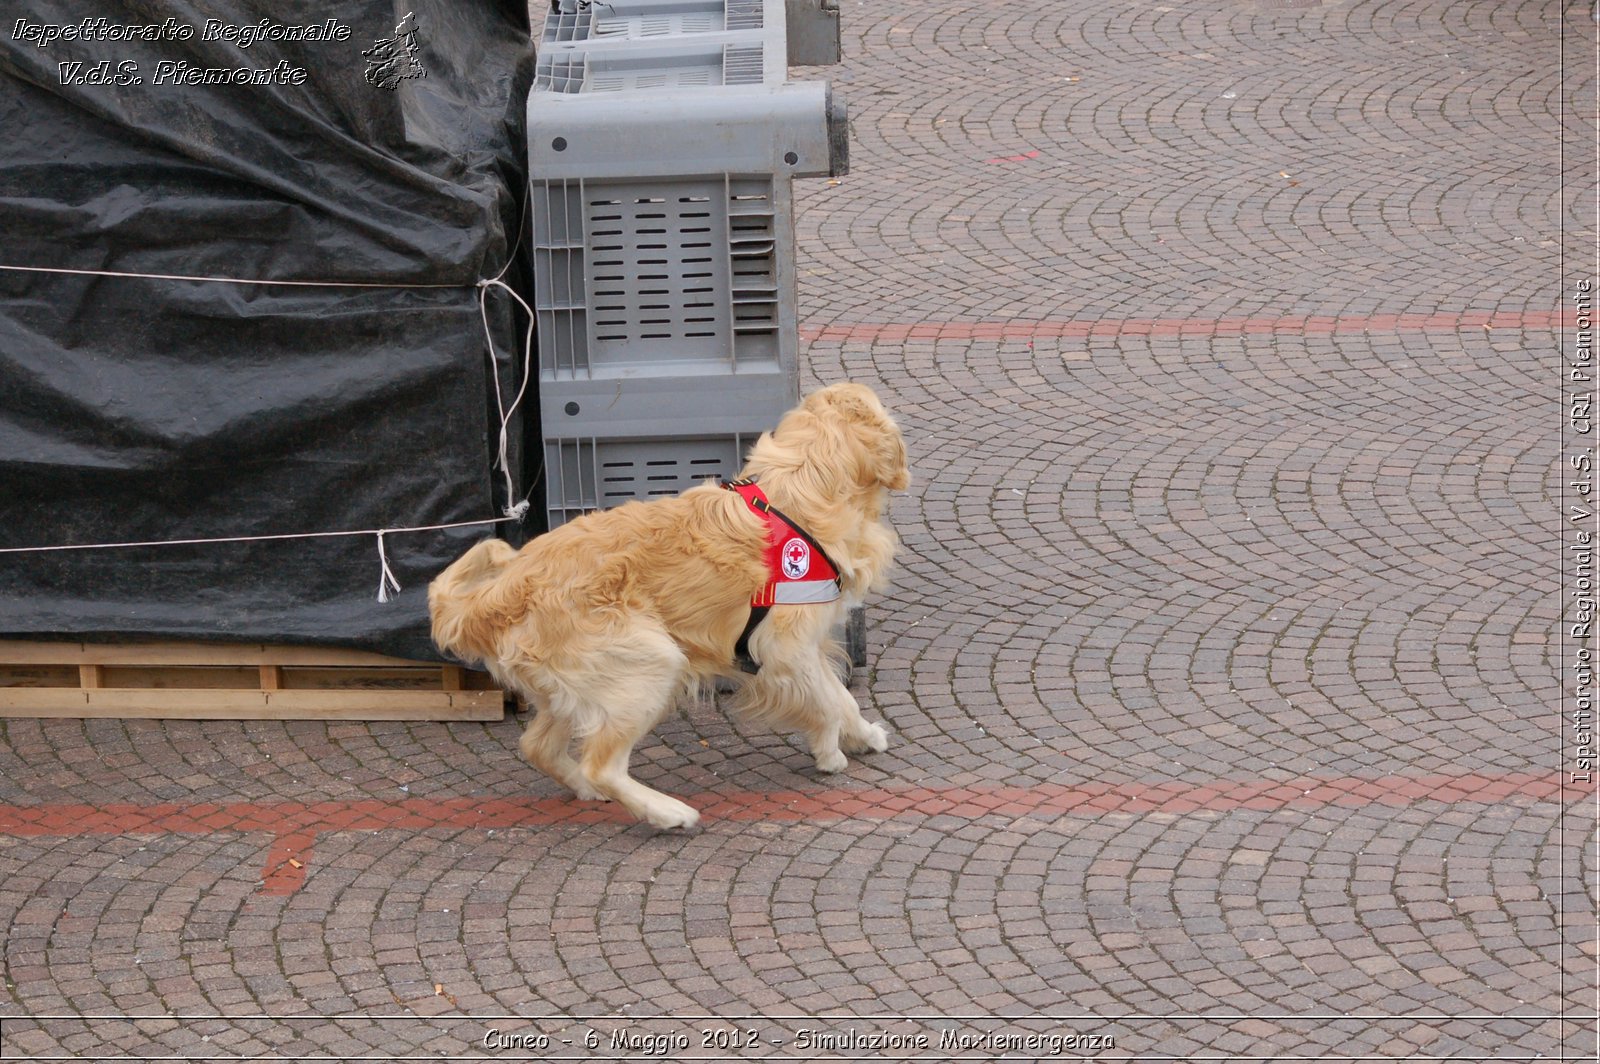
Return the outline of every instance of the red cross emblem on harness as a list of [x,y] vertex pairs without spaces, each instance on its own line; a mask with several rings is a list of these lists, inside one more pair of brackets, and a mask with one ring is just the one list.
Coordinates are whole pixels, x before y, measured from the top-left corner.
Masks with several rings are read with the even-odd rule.
[[788,540],[782,548],[782,562],[783,574],[790,579],[801,579],[809,573],[811,562],[811,552],[809,546],[802,540],[796,537]]

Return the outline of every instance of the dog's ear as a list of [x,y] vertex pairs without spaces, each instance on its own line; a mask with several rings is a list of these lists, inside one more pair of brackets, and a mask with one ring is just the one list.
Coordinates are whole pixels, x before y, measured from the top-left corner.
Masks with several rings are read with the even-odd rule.
[[910,486],[910,474],[908,458],[902,434],[897,425],[886,417],[888,430],[877,453],[878,463],[877,479],[889,490],[904,491]]
[[847,421],[868,424],[881,420],[886,417],[882,404],[869,387],[853,382],[840,382],[820,389],[808,395],[801,406],[818,414],[831,413]]
[[807,397],[802,406],[819,417],[836,421],[861,453],[859,480],[865,485],[886,487],[891,490],[903,490],[908,487],[910,478],[906,451],[900,429],[888,415],[875,394],[866,386],[850,382],[842,382],[820,390]]

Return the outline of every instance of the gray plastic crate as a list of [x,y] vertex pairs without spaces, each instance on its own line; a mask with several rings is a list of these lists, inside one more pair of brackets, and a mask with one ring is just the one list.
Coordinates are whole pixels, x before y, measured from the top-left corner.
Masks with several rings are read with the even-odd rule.
[[784,82],[788,58],[786,44],[787,14],[782,0],[618,0],[592,3],[585,0],[557,0],[546,19],[536,71],[536,88],[570,93]]
[[633,40],[733,30],[762,29],[765,18],[765,0],[615,0],[603,3],[585,3],[578,0],[558,0],[544,22],[543,42],[547,44],[595,39],[621,39]]
[[[557,0],[545,24],[528,114],[539,384],[550,527],[589,509],[674,492],[704,476],[675,473],[690,452],[715,446],[715,477],[736,474],[745,446],[799,400],[791,178],[843,172],[844,114],[823,82],[788,82],[786,35],[795,12],[782,0]],[[644,477],[603,476],[607,469],[657,469]],[[822,12],[818,0],[798,0],[803,11]]]
[[641,39],[723,31],[763,29],[770,12],[780,9],[785,22],[787,59],[791,65],[822,65],[840,61],[838,0],[785,0],[781,5],[759,0],[613,0],[604,3],[591,0],[553,0],[541,37],[546,44],[605,38]]

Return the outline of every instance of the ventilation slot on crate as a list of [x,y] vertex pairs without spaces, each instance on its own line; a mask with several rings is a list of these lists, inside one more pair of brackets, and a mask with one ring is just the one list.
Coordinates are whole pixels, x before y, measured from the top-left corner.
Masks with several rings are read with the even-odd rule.
[[761,29],[764,25],[763,4],[762,0],[726,0],[726,29],[733,30]]
[[601,445],[599,468],[600,506],[609,508],[631,500],[674,496],[706,480],[729,479],[736,474],[727,445],[721,441],[657,441],[651,447],[614,442]]
[[591,66],[586,86],[590,92],[619,92],[673,88],[715,86],[720,73],[713,64],[698,56],[687,56],[629,69],[620,64],[611,64],[608,70],[597,63]]
[[764,59],[764,48],[759,45],[726,45],[723,50],[722,79],[724,85],[759,84],[763,81]]
[[[615,460],[600,463],[600,493],[602,506],[610,507],[632,499],[671,496],[694,484],[694,466],[667,458],[654,458],[641,461],[629,460]],[[700,479],[716,476],[715,470],[702,474]],[[713,465],[721,465],[714,459],[700,461]]]
[[724,305],[727,286],[721,265],[724,222],[711,195],[717,187],[707,182],[664,182],[651,185],[592,186],[585,204],[590,253],[590,291],[596,362],[683,357],[725,357],[728,313]]
[[615,440],[567,439],[548,441],[547,462],[551,473],[548,493],[551,527],[595,509],[607,509],[632,501],[676,495],[705,481],[733,479],[743,464],[743,440],[737,435],[704,438],[662,437]]
[[724,27],[720,12],[720,5],[702,5],[701,9],[650,15],[622,15],[596,19],[593,32],[595,38],[632,39],[676,36],[719,31]]
[[731,305],[737,357],[766,356],[769,345],[760,338],[775,336],[778,323],[778,291],[773,207],[770,183],[730,181],[728,219]]

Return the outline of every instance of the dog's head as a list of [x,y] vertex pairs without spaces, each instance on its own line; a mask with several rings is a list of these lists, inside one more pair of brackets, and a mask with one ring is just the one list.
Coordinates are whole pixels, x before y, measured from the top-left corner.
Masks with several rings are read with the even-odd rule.
[[906,490],[910,481],[907,455],[901,432],[871,388],[852,382],[841,382],[819,390],[806,397],[799,409],[815,417],[822,429],[839,437],[848,453],[856,482],[862,487],[880,487],[892,490]]
[[873,392],[865,386],[847,382],[829,386],[807,396],[799,406],[786,414],[774,430],[760,436],[741,475],[762,478],[770,486],[776,483],[771,477],[781,477],[793,505],[802,497],[819,506],[908,487],[910,478],[905,447],[899,430]]

